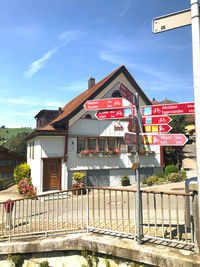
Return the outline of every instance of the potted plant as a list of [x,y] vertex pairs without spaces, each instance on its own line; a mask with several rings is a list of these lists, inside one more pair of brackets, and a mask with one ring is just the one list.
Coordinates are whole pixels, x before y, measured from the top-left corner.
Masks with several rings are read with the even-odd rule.
[[127,174],[124,174],[121,178],[122,186],[129,186],[130,184],[130,180]]
[[79,172],[74,172],[73,175],[72,179],[74,180],[73,185],[72,183],[72,188],[77,190],[73,190],[73,194],[76,195],[76,194],[80,195],[82,191],[82,194],[86,194],[86,188],[85,188],[86,186],[84,182],[83,183],[83,179],[85,175],[83,173]]

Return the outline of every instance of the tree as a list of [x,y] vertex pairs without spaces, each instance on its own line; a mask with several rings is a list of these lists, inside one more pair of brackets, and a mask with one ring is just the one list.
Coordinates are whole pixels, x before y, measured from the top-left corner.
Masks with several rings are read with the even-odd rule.
[[[184,154],[183,151],[183,147],[185,146],[167,146],[163,148],[164,156],[164,162],[165,166],[173,164],[174,165],[178,165],[179,169],[182,167],[182,162]],[[170,133],[174,133],[185,134],[185,127],[187,124],[185,120],[185,116],[183,115],[179,115],[175,116],[171,116],[172,120],[169,125],[173,128],[172,129],[170,132]]]
[[19,133],[15,136],[10,136],[12,137],[8,138],[7,143],[5,145],[8,149],[13,150],[22,155],[26,157],[27,149],[27,147],[25,139],[24,139],[27,134],[28,136],[28,133],[26,132],[22,132],[24,133]]

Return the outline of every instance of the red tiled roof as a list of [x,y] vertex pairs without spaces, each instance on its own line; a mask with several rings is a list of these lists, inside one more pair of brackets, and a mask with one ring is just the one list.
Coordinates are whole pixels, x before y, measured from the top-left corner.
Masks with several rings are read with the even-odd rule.
[[111,82],[121,73],[123,73],[129,81],[135,87],[139,94],[147,104],[151,105],[150,101],[136,82],[132,76],[125,67],[126,66],[122,65],[110,74],[104,78],[90,89],[85,90],[85,91],[69,102],[62,108],[62,113],[54,120],[48,125],[42,128],[37,129],[33,132],[27,136],[26,140],[28,140],[39,134],[44,134],[44,132],[48,131],[49,133],[56,134],[60,134],[66,132],[63,130],[58,130],[57,126],[61,126],[63,124],[72,117],[83,108],[84,103],[88,100],[93,99],[97,95]]

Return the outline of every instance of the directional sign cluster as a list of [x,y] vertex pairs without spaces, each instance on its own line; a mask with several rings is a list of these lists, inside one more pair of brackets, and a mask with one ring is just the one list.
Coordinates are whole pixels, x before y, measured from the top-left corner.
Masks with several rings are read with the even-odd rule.
[[[194,103],[178,103],[176,104],[145,106],[140,107],[142,116],[143,132],[143,144],[153,145],[170,146],[181,146],[185,144],[188,139],[182,134],[164,134],[169,132],[172,128],[167,124],[172,120],[167,116],[189,114],[194,114]],[[134,105],[137,105],[136,96],[122,83],[120,83],[120,93],[124,98],[117,98],[97,100],[90,100],[86,102],[84,106],[86,110],[98,110],[96,116],[99,120],[110,119],[114,119],[129,118],[129,125],[128,130],[131,132],[135,132],[137,128],[136,126],[135,111]],[[125,133],[124,140],[125,144],[136,144],[136,134],[132,133]]]

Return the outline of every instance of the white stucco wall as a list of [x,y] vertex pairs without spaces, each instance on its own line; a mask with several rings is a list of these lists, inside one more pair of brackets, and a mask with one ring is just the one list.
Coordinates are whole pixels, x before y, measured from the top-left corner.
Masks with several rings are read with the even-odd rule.
[[41,148],[40,139],[38,138],[36,139],[32,139],[31,142],[32,144],[34,141],[34,157],[33,159],[31,154],[30,156],[30,152],[29,145],[30,147],[30,142],[28,142],[27,157],[27,162],[29,165],[31,169],[31,174],[33,185],[37,187],[37,193],[40,193],[42,190],[42,186],[41,182],[42,178],[42,169],[41,152]]

